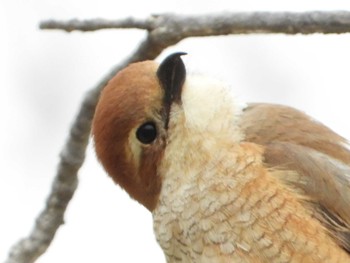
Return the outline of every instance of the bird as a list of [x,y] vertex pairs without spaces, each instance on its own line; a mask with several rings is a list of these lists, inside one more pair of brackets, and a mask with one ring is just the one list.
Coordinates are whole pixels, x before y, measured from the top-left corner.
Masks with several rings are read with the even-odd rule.
[[239,101],[228,84],[220,80],[199,74],[188,74],[182,56],[187,55],[184,51],[170,54],[160,63],[150,60],[132,63],[119,72],[110,80],[101,93],[92,122],[92,136],[97,157],[108,175],[135,200],[141,204],[152,213],[155,236],[164,253],[166,262],[217,263],[237,262],[250,263],[314,262],[341,263],[350,262],[350,153],[347,140],[303,112],[288,106],[263,103],[243,103]]

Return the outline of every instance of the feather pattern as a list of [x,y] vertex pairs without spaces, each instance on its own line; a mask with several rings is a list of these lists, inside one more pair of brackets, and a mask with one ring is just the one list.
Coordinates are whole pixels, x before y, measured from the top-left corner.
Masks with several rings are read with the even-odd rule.
[[305,196],[311,205],[310,207],[315,215],[329,230],[343,248],[350,254],[350,153],[346,146],[346,140],[341,137],[322,124],[314,120],[298,110],[286,106],[267,104],[251,104],[245,109],[241,121],[241,126],[245,134],[245,140],[265,146],[264,156],[266,164],[274,169],[293,171],[296,173],[277,173],[279,179],[295,189],[301,194]]

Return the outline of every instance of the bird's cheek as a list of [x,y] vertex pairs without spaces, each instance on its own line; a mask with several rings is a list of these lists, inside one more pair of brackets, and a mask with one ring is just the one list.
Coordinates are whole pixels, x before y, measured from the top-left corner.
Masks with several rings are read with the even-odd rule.
[[145,190],[145,195],[152,207],[156,205],[160,191],[161,187],[161,179],[158,173],[158,168],[163,157],[164,150],[159,146],[155,147],[151,147],[143,149],[140,162],[139,171],[138,175],[141,182]]
[[[134,163],[129,160],[128,155],[119,149],[115,149],[115,151],[110,155],[111,157],[107,165],[107,162],[105,166],[106,167],[108,172],[114,180],[117,183],[129,192],[129,188],[133,187],[134,184],[137,183],[138,179],[137,172],[137,168],[134,164]],[[119,147],[121,146],[116,146]]]
[[151,190],[157,188],[158,183],[157,179],[158,179],[157,173],[159,165],[163,155],[163,151],[157,151],[154,149],[148,149],[143,152],[142,156],[142,160],[140,164],[139,171],[140,178],[146,187],[146,189]]

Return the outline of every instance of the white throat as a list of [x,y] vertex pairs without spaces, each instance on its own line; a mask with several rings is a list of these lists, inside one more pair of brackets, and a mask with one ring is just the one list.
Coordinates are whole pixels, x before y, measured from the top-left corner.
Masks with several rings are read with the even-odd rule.
[[199,75],[190,75],[187,78],[182,91],[182,109],[185,120],[184,124],[186,128],[200,132],[216,134],[220,137],[222,137],[229,133],[232,141],[238,142],[242,140],[242,135],[238,127],[238,122],[245,104],[238,102],[233,93],[231,87],[225,83],[213,78],[206,77]]
[[244,104],[237,103],[230,87],[222,82],[210,78],[206,78],[199,76],[189,76],[186,80],[182,93],[182,105],[172,104],[168,133],[167,144],[161,164],[159,168],[159,174],[162,178],[163,186],[168,185],[172,185],[174,181],[181,185],[196,184],[198,177],[211,179],[211,175],[208,171],[220,165],[224,169],[234,169],[236,160],[235,150],[243,139],[243,135],[239,127],[239,123]]
[[[196,229],[190,226],[206,223],[196,221],[195,213],[210,213],[211,209],[217,209],[215,201],[206,196],[207,188],[216,189],[218,183],[234,188],[237,182],[232,175],[243,167],[237,167],[238,152],[243,136],[238,126],[243,107],[243,105],[236,102],[231,90],[228,86],[218,81],[198,76],[188,76],[182,91],[182,105],[172,104],[168,133],[167,144],[161,164],[158,171],[162,179],[162,187],[157,207],[153,212],[155,234],[166,255],[168,262],[174,262],[180,258],[185,262],[191,262],[190,258],[182,254],[181,243],[189,249],[196,238]],[[182,242],[177,242],[175,236]]]

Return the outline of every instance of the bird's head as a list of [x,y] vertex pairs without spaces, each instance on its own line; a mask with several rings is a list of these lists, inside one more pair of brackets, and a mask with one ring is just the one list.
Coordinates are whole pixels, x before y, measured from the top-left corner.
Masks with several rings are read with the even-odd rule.
[[[97,156],[107,172],[113,179],[117,183],[128,192],[130,196],[138,201],[151,211],[156,207],[164,175],[160,174],[159,168],[164,161],[168,148],[185,150],[189,154],[197,154],[198,149],[189,142],[199,143],[227,136],[231,142],[238,142],[242,137],[237,127],[237,123],[241,109],[234,101],[229,88],[220,82],[201,77],[186,76],[186,70],[181,57],[184,53],[174,53],[166,58],[160,65],[154,61],[145,61],[132,64],[117,74],[103,90],[97,106],[93,122],[93,135]],[[175,162],[181,162],[181,158],[176,158]],[[180,155],[186,158],[184,154]]]

